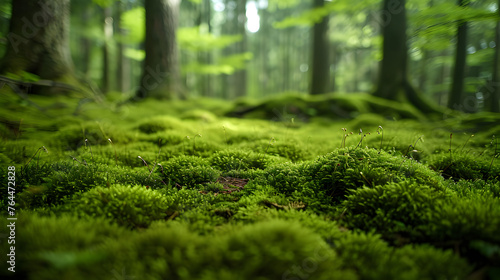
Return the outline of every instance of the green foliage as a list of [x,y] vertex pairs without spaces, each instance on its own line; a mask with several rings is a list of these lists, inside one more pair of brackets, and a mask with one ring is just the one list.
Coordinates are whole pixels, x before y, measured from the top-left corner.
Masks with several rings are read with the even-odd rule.
[[352,1],[342,0],[340,1],[329,1],[324,3],[326,4],[322,7],[319,7],[304,11],[297,16],[292,16],[285,19],[279,22],[274,23],[274,28],[287,28],[293,26],[302,26],[300,25],[310,26],[320,22],[325,16],[327,16],[333,12],[338,12],[350,14],[351,13],[366,9],[367,7],[372,6],[379,3],[373,0],[356,1]]
[[92,0],[93,2],[102,7],[108,7],[112,5],[115,1],[116,0]]
[[69,204],[70,210],[82,217],[100,217],[109,218],[118,224],[130,228],[144,228],[149,226],[152,221],[157,220],[165,219],[169,210],[173,204],[173,199],[153,190],[149,190],[143,186],[135,186],[113,185],[109,187],[96,187],[74,198]]
[[132,43],[139,43],[143,41],[145,36],[144,31],[145,33],[145,11],[143,7],[139,7],[123,12],[121,16],[121,26],[128,31],[126,36],[121,39],[122,41]]
[[20,73],[5,73],[5,75],[6,77],[17,81],[30,82],[35,82],[41,79],[40,78],[40,77],[36,75],[25,71],[21,71]]
[[201,64],[197,62],[191,62],[183,66],[182,69],[183,73],[195,73],[217,75],[222,74],[231,75],[237,70],[245,68],[246,62],[252,59],[253,54],[249,52],[244,53],[231,55],[219,58],[216,64]]
[[177,34],[179,43],[182,49],[186,49],[192,51],[206,51],[216,49],[222,49],[230,45],[242,40],[241,35],[230,35],[216,36],[209,33],[205,33],[201,32],[199,25],[194,27],[189,27],[179,28]]

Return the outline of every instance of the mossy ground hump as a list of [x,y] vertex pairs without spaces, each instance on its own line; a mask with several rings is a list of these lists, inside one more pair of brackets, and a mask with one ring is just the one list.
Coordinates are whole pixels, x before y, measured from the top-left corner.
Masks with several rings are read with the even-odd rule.
[[[11,96],[2,100],[0,118],[19,125],[14,131],[11,126],[0,125],[0,167],[16,166],[16,172],[16,277],[32,279],[463,279],[477,274],[482,280],[500,277],[500,161],[496,135],[500,130],[496,117],[464,116],[433,121],[411,113],[402,116],[403,108],[394,108],[386,114],[369,113],[377,103],[367,97],[345,97],[280,98],[250,110],[246,102],[232,103],[208,99],[204,102],[172,101],[167,112],[164,104],[146,100],[139,103],[87,103],[73,116],[71,97],[58,97],[67,105],[47,110],[44,114],[65,116],[60,118],[46,117],[35,111],[17,113],[24,105]],[[337,112],[352,103],[359,110],[344,117],[325,115],[318,106],[344,98]],[[7,172],[1,172],[2,192],[6,193]],[[1,196],[0,205],[7,210],[8,196]],[[33,101],[45,104],[48,97],[38,96]],[[2,253],[11,246],[1,238]],[[247,117],[239,119],[227,116],[236,112]],[[10,276],[3,269],[1,276]]]

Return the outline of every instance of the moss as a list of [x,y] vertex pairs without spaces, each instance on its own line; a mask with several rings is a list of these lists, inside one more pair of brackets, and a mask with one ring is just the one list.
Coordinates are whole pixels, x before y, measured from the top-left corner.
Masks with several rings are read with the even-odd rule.
[[430,211],[434,211],[432,205],[441,201],[446,197],[446,193],[438,191],[428,186],[407,182],[393,183],[376,186],[372,188],[365,187],[354,190],[348,195],[346,200],[342,204],[342,218],[346,227],[360,229],[366,231],[374,230],[387,238],[393,239],[411,236],[420,236],[425,235],[425,232],[421,232],[417,229],[427,222],[427,217]]
[[179,156],[171,159],[163,164],[162,172],[164,176],[164,181],[180,186],[184,187],[192,188],[204,183],[215,182],[220,175],[220,171],[211,167],[207,161],[201,158],[193,156]]
[[496,180],[488,180],[476,179],[472,181],[462,179],[456,182],[452,180],[448,180],[446,183],[447,187],[455,191],[457,195],[463,198],[473,198],[477,196],[482,197],[487,197],[500,198],[500,181]]
[[210,164],[215,167],[223,171],[237,170],[260,169],[264,169],[267,164],[267,160],[265,156],[260,154],[254,153],[250,151],[247,152],[239,150],[225,150],[214,153],[210,160]]
[[332,246],[338,253],[340,258],[343,260],[344,268],[355,270],[361,279],[455,279],[461,279],[467,276],[471,272],[471,267],[462,259],[450,251],[444,251],[428,246],[406,246],[399,249],[392,248],[376,235],[360,233],[346,234],[337,240],[332,240]]
[[114,185],[109,187],[97,187],[76,197],[69,203],[71,211],[83,217],[98,217],[109,218],[118,224],[130,228],[143,228],[148,226],[152,221],[157,220],[165,219],[169,210],[173,204],[173,198],[164,196],[153,190],[149,190],[143,186],[132,186]]
[[500,223],[500,205],[497,199],[489,197],[479,197],[462,199],[455,196],[434,205],[434,210],[429,213],[427,217],[428,221],[425,225],[422,225],[422,229],[426,234],[426,238],[444,246],[450,246],[461,245],[467,247],[469,242],[475,240],[481,240],[494,243],[500,242],[500,238],[497,233]]
[[[490,275],[497,264],[498,230],[499,161],[493,157],[497,147],[491,137],[498,129],[493,116],[463,116],[438,122],[426,121],[407,104],[385,102],[364,94],[292,95],[234,103],[207,99],[169,102],[167,112],[164,104],[150,99],[135,103],[112,101],[82,103],[76,115],[71,115],[79,102],[76,98],[34,96],[33,101],[59,117],[47,116],[12,93],[0,101],[2,108],[1,117],[19,125],[22,117],[21,133],[6,139],[0,149],[0,165],[14,164],[16,168],[16,209],[31,220],[18,225],[34,232],[22,234],[24,262],[33,266],[23,268],[22,278],[110,279],[123,275],[145,279],[226,279],[309,278],[414,279],[463,279],[470,271],[470,266],[481,267],[488,263]],[[34,239],[44,225],[51,234],[60,231],[64,246],[58,247],[56,238],[40,233],[45,240]],[[330,261],[317,261],[312,269],[317,244],[321,253],[332,252]],[[343,127],[356,132],[361,128],[367,135],[361,144],[359,134],[350,135],[344,143]],[[224,118],[232,106],[234,111],[247,119]],[[7,173],[2,173],[0,191],[6,192]],[[0,196],[0,207],[8,207],[8,196]],[[449,156],[449,134],[453,134],[451,162]],[[26,164],[43,145],[50,153],[39,153]],[[472,137],[457,132],[473,130],[476,136]],[[380,124],[384,130],[384,139],[376,133]],[[73,227],[81,233],[71,233]]]
[[428,158],[430,167],[442,173],[443,176],[447,178],[454,178],[455,180],[464,179],[468,180],[475,179],[497,179],[500,172],[500,166],[497,164],[494,165],[492,161],[493,157],[488,160],[485,157],[469,153],[462,153],[458,154],[454,153],[450,154],[443,153],[441,154],[434,155]]
[[183,113],[180,117],[181,119],[188,120],[195,120],[200,121],[206,123],[212,123],[217,120],[217,116],[212,113],[208,111],[197,109],[193,109],[195,110],[190,110]]
[[[18,216],[16,223],[16,276],[25,279],[47,279],[60,278],[83,279],[87,277],[95,279],[105,279],[102,275],[106,275],[109,271],[100,269],[100,263],[106,259],[109,253],[98,248],[102,245],[121,238],[126,239],[130,237],[130,232],[102,218],[80,219],[72,215],[52,216],[42,216],[30,213],[25,213]],[[2,250],[7,251],[3,246],[11,246],[2,241]],[[6,274],[7,279],[12,276]]]
[[168,130],[178,130],[183,128],[182,124],[178,119],[168,116],[158,116],[143,121],[137,126],[138,130],[142,132],[147,134],[151,134]]

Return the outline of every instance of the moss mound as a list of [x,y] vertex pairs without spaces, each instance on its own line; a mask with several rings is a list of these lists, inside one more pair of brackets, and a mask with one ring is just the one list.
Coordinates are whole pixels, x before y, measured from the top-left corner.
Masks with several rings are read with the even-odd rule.
[[143,186],[132,186],[114,185],[109,187],[97,187],[75,198],[70,204],[71,211],[76,213],[80,216],[87,217],[105,217],[110,218],[119,224],[129,228],[144,228],[149,226],[152,221],[165,219],[170,208],[172,207],[174,200],[170,197],[165,196],[153,190],[149,190]]

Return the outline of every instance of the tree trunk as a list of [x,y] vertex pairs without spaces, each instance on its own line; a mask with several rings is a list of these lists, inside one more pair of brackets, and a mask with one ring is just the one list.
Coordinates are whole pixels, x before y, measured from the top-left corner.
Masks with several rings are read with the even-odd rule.
[[[492,80],[491,87],[488,88],[486,93],[485,100],[486,105],[491,112],[500,113],[500,22],[497,22],[496,27],[495,41],[496,45],[494,57],[493,75]],[[500,16],[500,0],[498,2],[497,11]]]
[[104,7],[102,11],[103,13],[103,31],[104,35],[102,49],[103,60],[102,61],[102,92],[105,93],[111,90],[110,67],[110,59],[109,46],[112,36],[113,31],[112,24],[113,20],[111,16],[111,7]]
[[145,0],[146,25],[145,46],[146,55],[143,64],[143,71],[140,83],[140,88],[137,94],[140,98],[148,96],[165,99],[171,99],[176,97],[180,94],[179,77],[178,52],[176,42],[176,32],[180,0]]
[[[328,33],[328,23],[329,19],[326,15],[320,22],[315,24],[313,28],[312,64],[310,94],[317,94],[326,93],[329,87],[328,83],[329,79],[329,46],[327,37]],[[324,0],[314,0],[314,8],[324,7]]]
[[[79,57],[79,62],[77,65],[84,75],[86,79],[87,77],[88,79],[90,69],[89,64],[90,64],[91,44],[91,43],[88,37],[84,35],[80,40],[80,51],[81,55]],[[87,4],[83,6],[83,11],[81,14],[81,21],[82,23],[89,22],[91,18],[91,6],[86,3],[84,4]]]
[[[78,84],[73,72],[73,65],[69,51],[69,14],[70,0],[28,0],[24,1],[12,1],[12,12],[9,30],[7,37],[8,42],[5,54],[0,64],[0,74],[12,73],[19,75],[24,71],[37,75],[42,79],[57,81],[72,84]],[[53,93],[55,88],[46,87],[37,91],[40,93]]]
[[383,51],[383,58],[380,64],[379,75],[377,85],[377,89],[374,94],[375,96],[392,100],[407,101],[424,113],[441,113],[437,108],[420,97],[408,80],[407,71],[407,61],[408,57],[407,52],[406,17],[405,0],[393,1],[395,0],[383,0],[382,19]]
[[[241,0],[236,2],[236,21],[238,32],[242,37],[241,41],[235,44],[236,49],[236,53],[242,53],[246,52],[247,48],[246,23],[246,0]],[[244,69],[238,69],[233,75],[234,78],[233,89],[236,97],[246,96],[247,92],[247,71]]]
[[117,44],[117,56],[116,60],[117,62],[116,77],[116,81],[117,89],[122,93],[129,90],[130,86],[129,78],[130,74],[130,67],[128,59],[125,57],[124,52],[125,47],[122,41],[121,36],[123,35],[123,31],[121,25],[121,16],[123,12],[123,3],[120,1],[115,2],[116,7],[115,12],[115,18],[114,23],[115,29],[115,33],[119,35],[120,37]]
[[[464,93],[464,84],[466,67],[466,63],[467,33],[467,22],[462,22],[458,24],[457,33],[457,38],[455,58],[452,80],[452,84],[448,100],[448,108],[459,110],[463,110],[462,100]],[[464,7],[468,5],[469,1],[467,0],[458,0],[458,6]]]
[[405,0],[401,0],[398,7],[394,8],[390,11],[388,6],[394,2],[388,0],[384,0],[382,14],[383,21],[382,25],[383,45],[383,58],[380,65],[378,84],[378,88],[374,95],[388,99],[396,99],[403,88],[404,83],[407,79],[407,47],[406,24],[406,19]]

